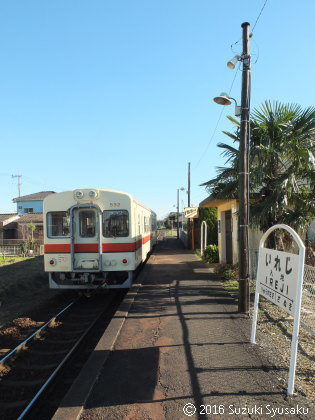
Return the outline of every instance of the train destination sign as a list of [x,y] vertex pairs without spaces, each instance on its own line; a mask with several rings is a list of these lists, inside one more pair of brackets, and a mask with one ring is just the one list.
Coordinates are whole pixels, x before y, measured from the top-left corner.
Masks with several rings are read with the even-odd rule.
[[294,315],[297,287],[297,283],[299,268],[299,255],[284,252],[270,249],[262,248],[259,253],[259,271],[257,274],[257,280],[259,283],[259,293],[272,302],[283,309],[289,314],[293,316]]
[[[286,225],[280,224],[268,229],[261,238],[259,246],[258,265],[256,280],[256,288],[251,335],[251,344],[255,343],[259,298],[260,294],[294,317],[289,374],[287,393],[289,395],[293,394],[294,388],[295,375],[300,317],[304,269],[305,247],[303,241],[292,228]],[[265,248],[264,245],[269,235],[276,229],[287,231],[295,242],[299,250],[299,254],[294,254],[273,249]]]

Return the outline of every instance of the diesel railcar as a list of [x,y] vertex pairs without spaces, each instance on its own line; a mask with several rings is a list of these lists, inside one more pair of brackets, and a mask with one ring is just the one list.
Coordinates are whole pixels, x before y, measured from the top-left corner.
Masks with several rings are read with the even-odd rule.
[[43,208],[44,214],[44,262],[45,270],[49,275],[49,287],[53,289],[94,289],[99,287],[114,288],[127,288],[131,286],[135,270],[144,261],[156,242],[157,219],[155,213],[141,204],[127,193],[104,189],[80,189],[48,195],[44,200]]

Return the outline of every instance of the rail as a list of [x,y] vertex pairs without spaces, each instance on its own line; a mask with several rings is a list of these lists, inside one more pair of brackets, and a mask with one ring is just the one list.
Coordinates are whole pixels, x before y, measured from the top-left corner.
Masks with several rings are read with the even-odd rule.
[[[0,408],[3,418],[24,419],[30,417],[40,417],[48,418],[56,407],[60,398],[59,391],[59,386],[55,388],[50,385],[58,380],[59,375],[66,375],[72,382],[79,365],[85,361],[88,356],[87,347],[91,352],[94,348],[94,341],[102,331],[102,327],[106,328],[110,319],[115,312],[124,295],[117,293],[96,294],[88,299],[81,297],[70,303],[6,355],[0,361],[3,366],[3,373],[0,386]],[[69,364],[73,357],[78,362],[74,368],[66,370],[65,366]],[[80,347],[84,348],[85,355],[77,351]],[[53,403],[45,404],[47,398],[52,399]],[[54,325],[56,320],[60,320],[62,314],[62,322],[58,322]],[[25,349],[20,357],[19,350]],[[54,327],[44,330],[50,325]],[[62,388],[68,386],[61,383]],[[40,336],[41,340],[35,340]]]
[[75,303],[77,301],[74,301],[69,304],[56,315],[50,319],[50,320],[37,330],[30,336],[21,343],[0,360],[0,366],[3,366],[5,361],[11,357],[20,350],[24,348],[25,348],[26,344],[33,338],[38,336],[42,331],[44,329],[50,325],[63,313]]
[[65,364],[79,345],[89,332],[92,328],[98,319],[100,315],[99,311],[89,326],[79,338],[72,347],[67,353],[66,355],[46,380],[41,387],[22,412],[16,420],[22,420],[27,413],[31,410],[38,399]]

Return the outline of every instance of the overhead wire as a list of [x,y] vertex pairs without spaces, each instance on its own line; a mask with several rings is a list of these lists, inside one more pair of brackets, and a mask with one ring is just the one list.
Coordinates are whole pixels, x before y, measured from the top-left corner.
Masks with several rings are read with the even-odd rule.
[[[198,167],[202,159],[205,155],[215,135],[224,110],[224,108],[222,108],[218,120],[216,124],[212,135],[204,151],[194,168]],[[265,0],[265,1],[258,15],[251,31],[250,36],[251,38],[253,35],[253,33],[259,21],[265,7],[268,1],[269,0]],[[234,77],[229,91],[228,93],[229,95],[233,87],[238,71],[240,67],[240,62],[239,65]],[[232,48],[239,43],[242,38],[239,39],[239,40],[234,43],[230,46],[234,54],[235,52]],[[256,63],[259,57],[259,53],[258,56],[255,62]]]
[[268,1],[269,0],[265,0],[265,1],[255,22],[253,26],[253,29],[251,30],[250,37],[252,37],[254,30],[259,20],[266,5]]

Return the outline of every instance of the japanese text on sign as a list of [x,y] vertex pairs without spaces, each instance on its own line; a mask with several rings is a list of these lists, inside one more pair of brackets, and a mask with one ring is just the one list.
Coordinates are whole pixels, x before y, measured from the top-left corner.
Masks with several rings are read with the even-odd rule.
[[257,280],[259,283],[259,293],[272,302],[283,309],[291,315],[294,315],[295,301],[297,286],[299,267],[299,257],[298,255],[270,249],[262,248],[259,253],[259,269],[257,275]]

